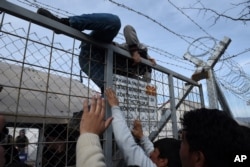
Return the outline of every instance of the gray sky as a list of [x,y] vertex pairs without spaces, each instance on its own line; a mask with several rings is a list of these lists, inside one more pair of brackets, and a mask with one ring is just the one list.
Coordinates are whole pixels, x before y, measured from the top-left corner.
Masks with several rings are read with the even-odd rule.
[[[190,78],[195,69],[193,64],[183,59],[183,56],[192,41],[198,38],[208,36],[215,38],[217,40],[222,40],[224,36],[231,38],[232,41],[227,50],[225,55],[220,59],[224,59],[228,57],[234,57],[228,62],[236,65],[240,65],[240,66],[248,76],[248,83],[249,85],[250,65],[250,59],[249,52],[244,52],[250,48],[248,40],[250,36],[249,25],[250,23],[245,23],[237,21],[233,21],[229,19],[221,18],[215,23],[214,16],[210,11],[205,12],[187,8],[191,7],[196,8],[201,8],[203,4],[207,8],[213,9],[220,13],[223,13],[231,16],[238,17],[243,7],[232,8],[232,4],[242,2],[238,0],[230,0],[210,1],[200,0],[201,4],[194,0],[185,1],[181,0],[159,0],[155,1],[149,0],[120,0],[115,2],[126,5],[125,7],[121,7],[108,0],[62,0],[58,1],[48,0],[38,0],[35,3],[48,8],[60,16],[79,15],[85,13],[99,13],[103,12],[116,14],[120,17],[122,24],[121,33],[124,26],[128,24],[133,25],[137,31],[140,41],[151,47],[157,48],[156,50],[160,49],[161,55],[153,50],[149,51],[150,55],[156,59],[157,63],[170,69],[176,71]],[[226,65],[227,61],[220,61],[215,69],[219,78],[225,78],[230,70],[230,66]],[[245,105],[245,101],[239,100],[242,104],[240,109],[235,104],[233,110],[238,110],[235,115],[238,116],[250,116],[250,112],[246,112],[250,107]],[[117,42],[123,42],[122,35],[118,35]],[[10,0],[14,2],[19,3],[19,0]],[[28,6],[22,3],[19,4],[28,8]],[[227,82],[231,83],[231,80],[227,78]],[[230,99],[235,102],[235,97]],[[207,44],[208,46],[211,44],[208,40]],[[201,58],[207,61],[207,57]],[[235,83],[236,88],[239,83]],[[35,11],[35,8],[29,8]],[[228,95],[233,97],[229,92]],[[33,2],[33,0],[29,0],[29,2]],[[65,13],[66,11],[70,13]]]

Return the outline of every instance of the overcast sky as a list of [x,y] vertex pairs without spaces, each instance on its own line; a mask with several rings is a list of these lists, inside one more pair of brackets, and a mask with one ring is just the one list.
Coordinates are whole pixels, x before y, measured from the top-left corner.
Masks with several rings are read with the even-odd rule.
[[[99,13],[103,12],[116,14],[120,17],[122,24],[121,33],[124,26],[128,24],[133,25],[137,31],[140,41],[145,44],[165,51],[164,55],[155,52],[150,49],[150,55],[156,59],[157,63],[172,70],[178,70],[178,72],[186,76],[190,77],[195,69],[193,64],[183,59],[183,56],[192,41],[195,39],[208,36],[215,38],[217,40],[221,40],[225,37],[229,37],[232,41],[227,50],[225,55],[221,59],[228,57],[233,56],[232,60],[234,64],[239,64],[249,76],[250,74],[250,52],[246,52],[243,54],[238,54],[250,48],[249,43],[250,32],[249,29],[249,23],[245,23],[237,21],[233,21],[229,19],[221,18],[215,23],[214,16],[211,12],[204,13],[204,12],[192,9],[186,9],[191,7],[202,8],[201,4],[196,3],[198,0],[190,0],[186,1],[180,0],[174,0],[170,1],[166,0],[158,0],[154,1],[150,0],[124,0],[114,1],[127,6],[125,7],[121,7],[108,0],[62,0],[58,1],[54,0],[36,0],[36,3],[53,10],[59,15],[63,17],[64,11],[70,12],[65,15],[79,15],[85,13]],[[241,2],[241,0],[227,0],[213,1],[201,0],[202,4],[207,8],[213,9],[220,13],[225,12],[224,14],[236,17],[240,15],[242,7],[233,8],[232,4]],[[249,106],[243,105],[246,103],[242,101],[243,108],[236,112],[235,116],[250,116]],[[118,35],[117,42],[123,42],[122,35]],[[26,7],[28,7],[16,0],[10,0]],[[228,69],[221,65],[217,68],[223,67],[224,71]],[[222,70],[217,73],[223,76],[221,73]],[[213,44],[208,41],[207,45]],[[205,56],[203,60],[208,60]],[[29,8],[35,11],[35,8]],[[33,0],[29,0],[29,2],[33,2]]]

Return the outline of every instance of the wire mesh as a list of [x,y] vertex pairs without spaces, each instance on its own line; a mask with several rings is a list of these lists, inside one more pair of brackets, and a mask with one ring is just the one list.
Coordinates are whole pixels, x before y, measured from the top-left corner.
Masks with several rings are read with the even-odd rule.
[[[122,56],[120,53],[113,52],[113,66],[109,67],[106,62],[107,50],[100,48],[101,59],[94,57],[97,46],[87,43],[90,54],[83,62],[84,68],[81,69],[79,63],[79,57],[81,41],[62,34],[59,35],[50,30],[36,24],[5,13],[1,13],[0,62],[0,84],[2,88],[0,95],[0,114],[5,116],[8,131],[9,141],[0,144],[5,147],[9,155],[8,164],[18,161],[23,161],[34,166],[75,166],[76,142],[79,135],[79,125],[82,113],[82,101],[91,97],[96,94],[100,94],[110,81],[105,80],[107,75],[112,75],[112,82],[120,101],[121,108],[125,115],[129,127],[132,127],[133,120],[137,118],[142,121],[144,133],[153,140],[165,137],[176,137],[177,130],[181,128],[179,120],[183,113],[191,109],[202,107],[202,99],[199,88],[195,86],[189,89],[191,84],[187,85],[187,81],[173,77],[173,82],[168,78],[173,76],[161,69],[143,64],[133,67],[132,72],[130,64],[132,60]],[[112,159],[114,166],[123,159],[113,139],[102,136],[101,143],[104,144],[109,140],[113,141],[112,145],[108,145],[107,149],[112,150]],[[24,149],[20,149],[17,145],[16,138],[22,129],[24,129],[28,142],[22,142]],[[142,75],[142,69],[147,69],[152,68],[151,77],[151,82],[144,81]],[[106,74],[107,68],[113,68],[113,74]],[[100,71],[94,70],[96,67],[92,65],[96,65]],[[170,96],[172,91],[174,96]],[[171,104],[176,104],[176,106],[171,106]]]

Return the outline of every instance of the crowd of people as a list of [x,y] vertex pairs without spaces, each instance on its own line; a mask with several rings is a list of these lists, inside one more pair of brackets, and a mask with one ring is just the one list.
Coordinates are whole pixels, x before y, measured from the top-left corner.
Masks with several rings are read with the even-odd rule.
[[[134,124],[134,128],[131,133],[126,124],[125,118],[122,113],[119,107],[119,103],[115,93],[112,89],[106,89],[106,97],[112,111],[112,117],[105,120],[105,104],[104,99],[97,97],[92,98],[90,110],[86,107],[88,106],[86,100],[84,103],[84,112],[81,123],[81,134],[77,142],[77,166],[87,166],[91,164],[94,166],[106,166],[104,157],[99,140],[99,136],[112,122],[112,126],[116,142],[119,148],[122,152],[126,163],[129,166],[157,167],[166,166],[199,167],[231,167],[235,156],[243,152],[250,152],[250,137],[249,128],[238,124],[234,119],[227,115],[222,111],[215,109],[210,109],[202,108],[186,112],[181,120],[183,127],[181,134],[181,144],[179,145],[178,140],[172,139],[160,139],[153,144],[144,136],[139,123],[137,119]],[[140,142],[140,146],[134,141],[133,134]],[[98,126],[91,126],[91,122],[96,122]],[[91,156],[91,163],[88,158],[84,158],[86,155]],[[249,164],[249,160],[241,164]]]
[[[215,109],[210,109],[202,108],[186,112],[181,119],[183,128],[181,132],[181,140],[170,138],[166,138],[160,139],[152,143],[143,133],[141,122],[135,119],[132,131],[128,128],[123,112],[120,110],[118,99],[114,91],[110,88],[105,90],[106,99],[111,108],[112,116],[105,119],[106,112],[105,107],[106,102],[104,98],[97,96],[92,97],[90,105],[86,99],[83,103],[83,112],[79,128],[80,135],[77,141],[76,150],[76,167],[89,166],[106,166],[105,159],[100,141],[100,135],[112,124],[114,136],[119,149],[123,153],[123,157],[127,166],[160,167],[211,167],[219,167],[223,166],[228,167],[232,166],[235,156],[244,153],[249,153],[250,149],[250,128],[238,124],[234,119],[227,115],[222,111]],[[6,153],[4,145],[0,145],[0,167],[3,167],[6,162]],[[4,138],[5,120],[3,116],[0,116],[0,122],[1,144]],[[8,166],[22,165],[20,166],[29,166],[17,160]],[[63,151],[59,147],[55,146],[54,153]],[[53,128],[48,126],[47,130],[51,132],[49,128]],[[244,162],[249,164],[249,159]],[[20,132],[23,133],[22,129]]]
[[[76,153],[76,157],[71,159],[76,160],[76,167],[106,167],[105,158],[100,141],[100,137],[107,128],[112,124],[115,141],[120,151],[127,166],[154,167],[229,167],[232,162],[232,157],[238,153],[250,151],[250,137],[249,128],[238,124],[234,119],[225,114],[225,112],[215,109],[210,109],[202,108],[186,112],[181,120],[183,129],[181,130],[179,135],[180,139],[168,138],[163,138],[153,142],[143,133],[142,126],[140,120],[135,120],[132,132],[128,126],[126,120],[119,106],[119,102],[117,97],[115,91],[110,88],[104,89],[104,50],[94,46],[90,55],[90,44],[82,42],[79,63],[82,70],[92,78],[95,83],[99,86],[106,99],[97,95],[91,98],[91,104],[86,99],[83,103],[83,110],[79,130],[80,133],[77,139],[77,144],[73,150],[72,154]],[[78,16],[74,16],[67,18],[58,18],[45,9],[39,9],[37,13],[45,16],[81,31],[86,30],[93,30],[89,35],[94,39],[103,42],[111,44],[114,38],[120,30],[121,25],[119,17],[115,15],[105,13],[85,14]],[[147,53],[147,48],[141,43],[140,43],[135,30],[132,26],[128,25],[124,27],[124,35],[127,43],[122,44],[114,44],[129,51],[131,55],[132,60],[126,68],[121,60],[114,62],[116,68],[123,69],[118,74],[133,78],[141,76],[144,81],[150,82],[151,76],[151,68],[147,66],[140,64],[141,58],[149,59],[154,66],[155,62]],[[44,136],[48,144],[43,147],[49,154],[43,157],[43,163],[49,164],[46,166],[60,166],[60,162],[65,160],[64,156],[57,160],[58,164],[52,164],[51,159],[53,154],[60,154],[65,148],[64,140],[67,138],[65,133],[65,138],[57,138],[57,135]],[[26,147],[28,142],[23,136],[26,131],[20,131],[18,149],[22,152],[24,147]],[[6,163],[6,152],[4,147],[0,144],[0,167],[3,167]],[[4,117],[0,115],[1,144],[5,122]],[[106,112],[106,100],[110,107],[112,114],[110,118],[105,118]],[[129,71],[129,76],[122,73],[122,71]],[[46,127],[49,132],[55,127]],[[53,144],[56,138],[58,144]],[[101,60],[102,64],[94,60]],[[57,131],[65,131],[61,129]]]
[[24,154],[24,148],[27,147],[27,142],[28,138],[25,135],[24,129],[21,129],[19,132],[19,136],[17,136],[15,140],[11,139],[13,138],[9,133],[9,131],[6,125],[5,117],[2,115],[0,115],[0,141],[1,139],[0,146],[0,167],[32,167],[28,165],[20,158],[20,156],[23,152]]
[[[80,133],[75,150],[76,156],[76,167],[87,166],[106,166],[105,159],[100,141],[100,137],[107,128],[112,124],[114,137],[119,149],[122,153],[127,166],[160,167],[200,167],[219,167],[223,166],[228,167],[232,166],[235,156],[244,153],[249,153],[250,149],[250,128],[239,124],[224,112],[216,109],[209,109],[203,108],[190,111],[187,111],[181,119],[182,126],[183,128],[180,133],[181,139],[165,138],[152,142],[144,135],[140,120],[135,120],[132,132],[128,127],[123,113],[120,109],[118,99],[115,92],[109,87],[105,92],[105,99],[97,95],[92,97],[90,105],[87,99],[83,103],[83,112],[79,128]],[[6,163],[6,153],[4,145],[0,145],[0,167]],[[3,116],[0,116],[1,144],[5,138],[5,120]],[[111,108],[112,116],[105,119],[106,111],[106,99]],[[57,145],[49,146],[54,148],[53,154],[62,152],[63,147]],[[22,166],[29,166],[17,160],[9,164],[9,166],[21,165]],[[51,132],[54,127],[47,127],[46,131],[50,132],[50,136],[46,138],[53,144]],[[20,129],[20,136],[24,136],[24,131]],[[60,129],[59,132],[64,133],[65,129]],[[249,164],[249,159],[244,162]],[[24,141],[20,144],[24,144],[28,141]],[[48,163],[53,167],[55,164]],[[18,144],[20,148],[24,147]]]

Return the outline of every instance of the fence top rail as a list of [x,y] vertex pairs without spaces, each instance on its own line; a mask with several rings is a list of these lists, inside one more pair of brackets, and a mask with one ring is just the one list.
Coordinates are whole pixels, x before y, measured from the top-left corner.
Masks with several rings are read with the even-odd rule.
[[[8,0],[1,0],[0,3],[0,10],[12,15],[42,26],[50,29],[62,32],[66,35],[79,40],[87,42],[106,49],[110,49],[114,52],[118,53],[128,58],[131,58],[129,52],[117,46],[110,44],[103,43],[96,41],[89,36],[73,28],[53,20],[46,17],[33,12],[25,8],[19,6],[7,1]],[[175,72],[171,70],[160,65],[155,65],[153,66],[148,60],[144,59],[142,59],[141,63],[145,64],[152,67],[153,68],[160,71],[177,78],[185,81],[195,86],[199,86],[199,84],[191,79],[185,76]]]

